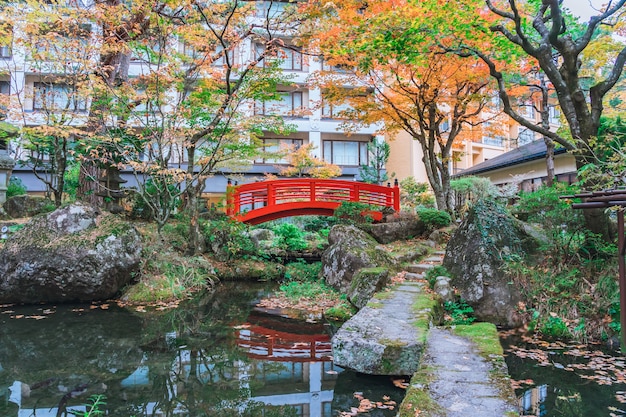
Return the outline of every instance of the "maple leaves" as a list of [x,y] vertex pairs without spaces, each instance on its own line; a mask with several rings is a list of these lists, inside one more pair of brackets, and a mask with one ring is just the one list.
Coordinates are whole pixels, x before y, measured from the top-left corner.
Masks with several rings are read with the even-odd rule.
[[395,401],[391,400],[389,396],[383,396],[382,401],[372,401],[364,397],[362,392],[354,392],[354,398],[359,401],[359,405],[356,407],[351,407],[350,411],[344,411],[339,414],[340,417],[352,417],[357,416],[361,414],[366,414],[375,409],[383,409],[394,410],[397,405]]

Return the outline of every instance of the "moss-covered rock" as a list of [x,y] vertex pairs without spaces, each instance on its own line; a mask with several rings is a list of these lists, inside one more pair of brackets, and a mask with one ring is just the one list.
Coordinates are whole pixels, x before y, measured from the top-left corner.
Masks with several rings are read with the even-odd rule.
[[516,306],[520,298],[518,291],[512,284],[503,267],[507,259],[523,256],[539,247],[538,241],[526,231],[521,222],[513,217],[502,207],[493,201],[483,200],[474,205],[463,222],[455,232],[448,243],[443,264],[452,277],[452,285],[458,289],[462,298],[473,307],[476,317],[480,320],[504,326],[514,327],[520,324],[520,319],[515,314]]
[[390,281],[389,269],[380,267],[373,268],[363,268],[354,274],[350,288],[347,294],[348,300],[356,307],[360,309],[364,307],[375,293],[382,290]]
[[348,293],[351,288],[354,274],[364,268],[382,267],[391,268],[395,266],[396,261],[383,248],[379,246],[375,239],[357,227],[344,225],[336,225],[331,230],[329,236],[329,246],[322,255],[322,274],[327,284],[343,293]]
[[34,218],[22,228],[11,235],[0,252],[0,302],[17,302],[24,303],[86,301],[106,299],[111,297],[132,280],[139,268],[142,247],[139,234],[132,225],[109,213],[102,213],[91,206],[74,204]]

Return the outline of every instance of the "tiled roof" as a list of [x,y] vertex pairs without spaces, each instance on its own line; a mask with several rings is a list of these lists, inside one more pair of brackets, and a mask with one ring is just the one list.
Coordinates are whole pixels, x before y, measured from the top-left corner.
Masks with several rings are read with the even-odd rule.
[[[545,158],[546,152],[546,146],[543,139],[539,139],[498,156],[483,162],[456,174],[452,177],[459,177],[483,173],[515,165],[534,160]],[[554,153],[556,155],[567,152],[564,147],[557,147]]]

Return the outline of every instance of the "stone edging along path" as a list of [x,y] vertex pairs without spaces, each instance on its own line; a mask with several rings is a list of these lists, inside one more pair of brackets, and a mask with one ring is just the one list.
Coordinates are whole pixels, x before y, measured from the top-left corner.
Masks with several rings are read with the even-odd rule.
[[[399,410],[399,417],[464,417],[471,416],[490,417],[519,416],[514,394],[511,387],[496,330],[492,324],[482,323],[470,326],[460,326],[455,330],[432,327],[431,318],[438,304],[423,288],[422,273],[429,268],[440,263],[442,253],[438,252],[419,264],[408,267],[405,281],[394,285],[386,291],[376,294],[365,307],[343,325],[332,339],[334,361],[337,365],[368,374],[385,375],[413,375],[404,400]],[[480,352],[475,343],[452,332],[463,329],[479,338],[481,346],[490,352]]]

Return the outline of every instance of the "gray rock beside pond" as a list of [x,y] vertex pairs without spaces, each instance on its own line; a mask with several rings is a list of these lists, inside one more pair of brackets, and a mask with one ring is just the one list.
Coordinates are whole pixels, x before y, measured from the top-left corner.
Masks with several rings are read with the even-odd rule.
[[447,246],[443,264],[452,277],[451,283],[460,293],[461,298],[473,307],[475,315],[480,321],[484,321],[507,327],[515,327],[521,324],[520,319],[516,314],[517,303],[520,299],[518,289],[504,270],[505,260],[512,257],[523,256],[539,247],[538,241],[526,231],[523,224],[494,202],[488,201],[479,201],[469,212],[467,216],[452,236]]
[[353,275],[351,286],[347,294],[347,298],[353,305],[359,309],[363,308],[375,293],[382,290],[390,281],[389,271],[385,268],[363,268]]
[[416,320],[425,320],[429,312],[415,312],[412,308],[421,290],[420,283],[407,282],[393,289],[385,299],[373,301],[345,323],[332,338],[333,360],[336,365],[369,375],[412,375],[418,368],[425,341],[425,330],[416,324]]
[[[386,267],[394,264],[394,259],[368,234],[354,226],[336,225],[331,230],[329,234],[329,246],[322,255],[322,274],[327,284],[343,293],[348,294],[351,288],[354,275],[363,268]],[[374,292],[362,296],[368,299],[372,296]],[[366,287],[359,284],[362,289]],[[375,283],[374,288],[379,287]]]
[[0,303],[29,303],[103,300],[114,296],[121,288],[129,283],[139,268],[141,251],[141,238],[132,225],[109,213],[102,213],[91,206],[74,204],[34,218],[21,229],[11,235],[0,251]]

